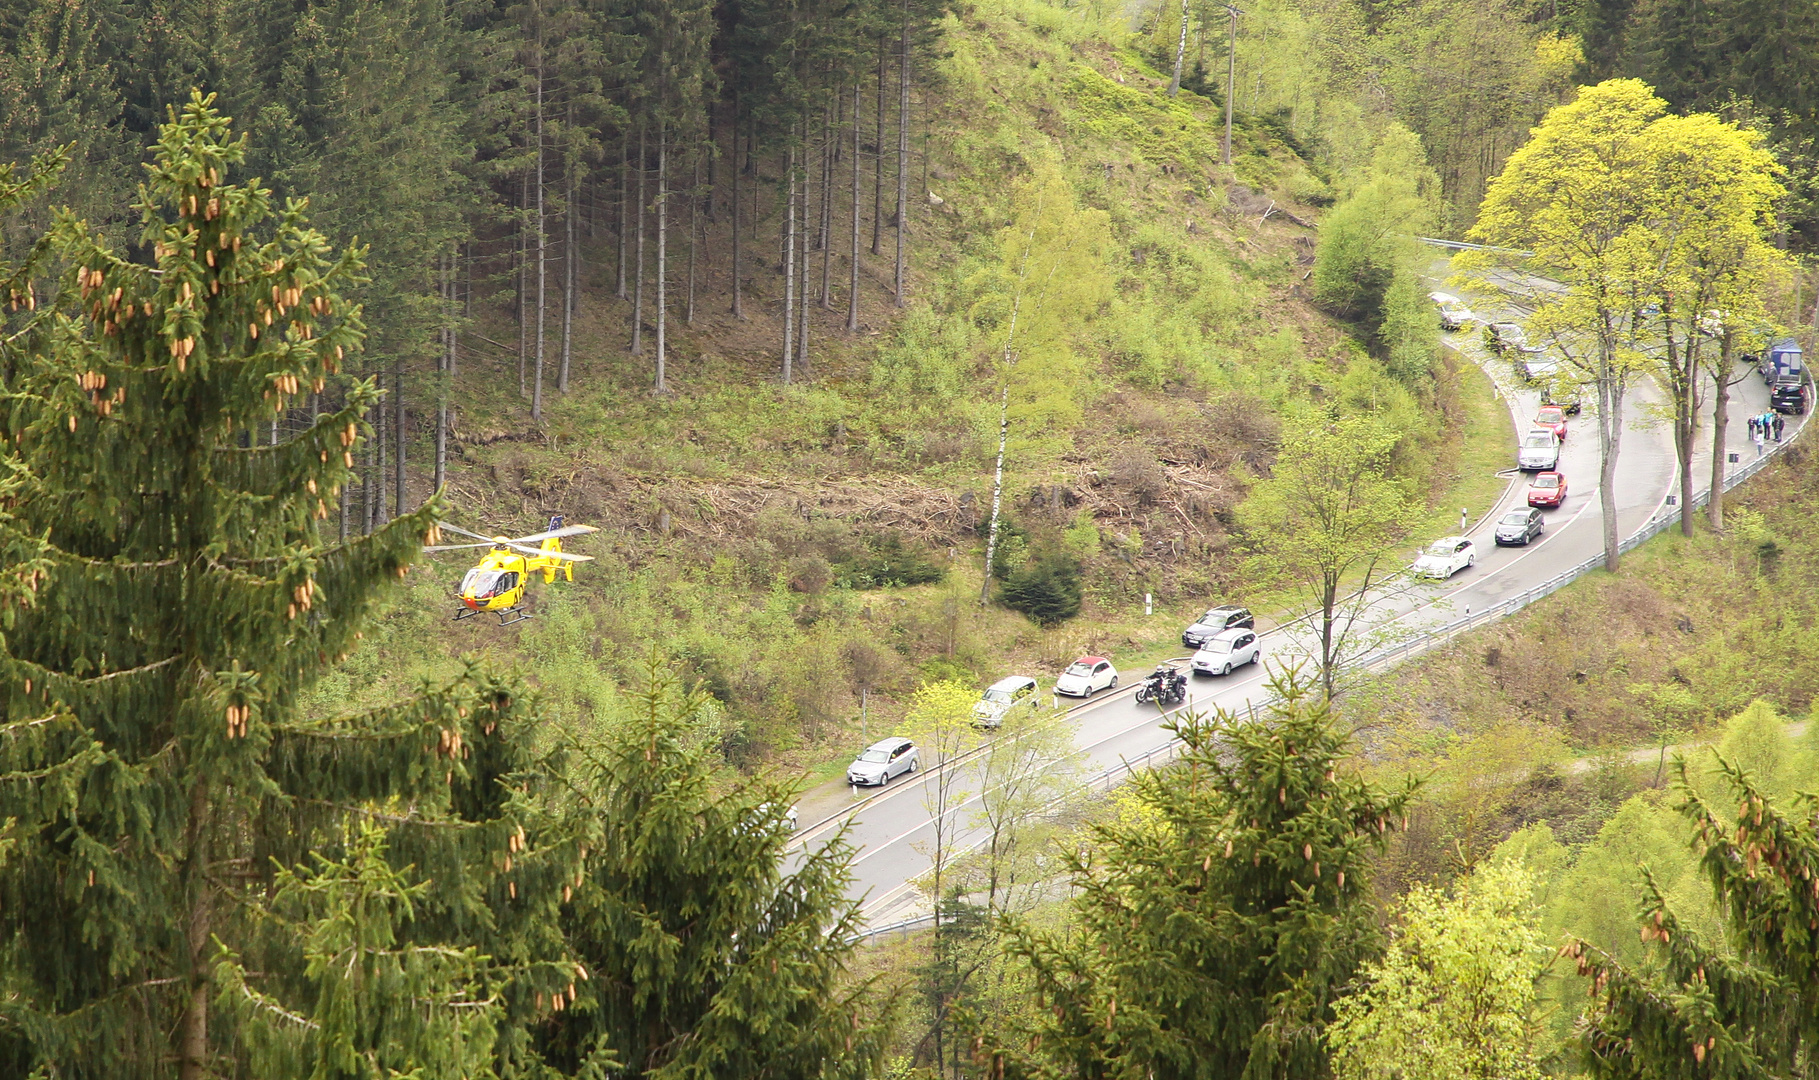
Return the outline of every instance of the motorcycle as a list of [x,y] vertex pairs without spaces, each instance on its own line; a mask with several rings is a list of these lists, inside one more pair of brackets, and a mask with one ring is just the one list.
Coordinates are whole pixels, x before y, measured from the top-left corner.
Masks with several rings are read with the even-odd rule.
[[1179,672],[1171,668],[1166,670],[1155,672],[1148,676],[1138,688],[1134,699],[1140,704],[1154,701],[1163,706],[1184,703],[1186,695],[1187,678]]

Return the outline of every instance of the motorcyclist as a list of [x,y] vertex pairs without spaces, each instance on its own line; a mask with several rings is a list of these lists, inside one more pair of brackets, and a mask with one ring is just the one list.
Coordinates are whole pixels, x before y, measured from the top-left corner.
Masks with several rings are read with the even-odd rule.
[[1156,669],[1145,679],[1150,685],[1153,695],[1159,699],[1166,697],[1185,698],[1186,684],[1186,677],[1171,664],[1165,662],[1157,665]]

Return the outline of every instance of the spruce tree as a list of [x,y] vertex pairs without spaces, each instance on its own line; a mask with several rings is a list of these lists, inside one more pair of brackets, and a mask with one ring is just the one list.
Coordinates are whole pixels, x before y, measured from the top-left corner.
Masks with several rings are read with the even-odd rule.
[[1721,758],[1710,782],[1694,785],[1684,758],[1676,758],[1676,786],[1703,877],[1711,887],[1726,941],[1707,941],[1679,915],[1645,866],[1638,929],[1649,950],[1645,962],[1632,970],[1592,944],[1577,939],[1565,946],[1582,976],[1590,976],[1592,1003],[1583,1028],[1586,1065],[1593,1076],[1608,1078],[1729,1078],[1811,1076],[1819,1049],[1819,819],[1812,794],[1799,795],[1792,807],[1777,807],[1746,768]]
[[785,812],[794,793],[772,781],[722,783],[715,775],[710,749],[699,736],[716,704],[701,691],[683,694],[674,673],[652,660],[630,714],[598,738],[568,738],[566,783],[574,795],[567,828],[586,855],[570,901],[562,908],[565,938],[586,976],[566,989],[567,1002],[541,1030],[547,1061],[567,1074],[597,1076],[610,1060],[614,1076],[786,1080],[844,1075],[879,1061],[893,1001],[874,997],[870,984],[849,978],[858,907],[847,895],[851,848],[842,835],[785,861],[790,831]]
[[1042,1019],[1025,1043],[997,1047],[983,1066],[997,1075],[1229,1080],[1316,1076],[1326,1071],[1322,1034],[1343,987],[1378,949],[1378,935],[1366,878],[1371,858],[1403,816],[1414,785],[1389,792],[1347,773],[1348,741],[1311,681],[1294,670],[1271,679],[1277,702],[1257,716],[1187,714],[1171,725],[1184,744],[1173,766],[1132,777],[1138,812],[1093,828],[1082,850],[1065,852],[1075,889],[1069,930],[1052,934],[1012,920],[1009,948],[1029,962]]
[[[353,642],[370,607],[408,568],[435,527],[433,503],[354,543],[336,544],[325,522],[363,435],[358,417],[378,399],[370,381],[352,385],[345,406],[274,446],[246,436],[348,364],[363,339],[360,312],[343,294],[362,279],[358,251],[334,252],[294,200],[274,220],[267,191],[229,181],[245,150],[207,98],[195,97],[164,126],[137,205],[144,223],[136,244],[120,248],[65,211],[48,240],[63,281],[56,297],[35,296],[22,273],[6,283],[12,346],[0,368],[0,463],[13,484],[0,534],[7,579],[28,584],[0,626],[0,969],[0,1074],[88,1078],[357,1075],[491,1052],[491,1034],[455,1019],[474,945],[513,971],[498,976],[500,1008],[515,1017],[533,1012],[535,986],[554,977],[529,961],[569,863],[557,854],[523,852],[509,778],[523,765],[517,694],[475,671],[390,707],[350,716],[306,715],[298,698]],[[393,980],[342,994],[315,961],[329,954]],[[414,1009],[367,1010],[384,988],[417,1000]],[[347,929],[352,943],[321,937],[321,925]],[[369,825],[386,829],[385,844],[361,838]]]

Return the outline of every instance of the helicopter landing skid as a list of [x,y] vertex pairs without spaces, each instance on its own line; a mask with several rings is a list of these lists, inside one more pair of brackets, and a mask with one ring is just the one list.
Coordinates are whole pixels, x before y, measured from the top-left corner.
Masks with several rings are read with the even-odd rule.
[[468,608],[464,606],[455,613],[452,618],[453,621],[460,621],[471,618],[480,613],[477,609]]
[[502,609],[499,613],[499,626],[508,626],[532,618],[532,616],[521,608]]

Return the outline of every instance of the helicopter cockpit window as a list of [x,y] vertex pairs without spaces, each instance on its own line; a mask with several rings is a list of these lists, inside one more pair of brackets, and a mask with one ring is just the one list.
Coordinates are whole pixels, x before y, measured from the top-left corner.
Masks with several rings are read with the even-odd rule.
[[515,579],[516,575],[489,569],[475,568],[468,571],[463,579],[460,591],[462,595],[481,599],[493,597],[511,587],[512,582],[506,579]]

